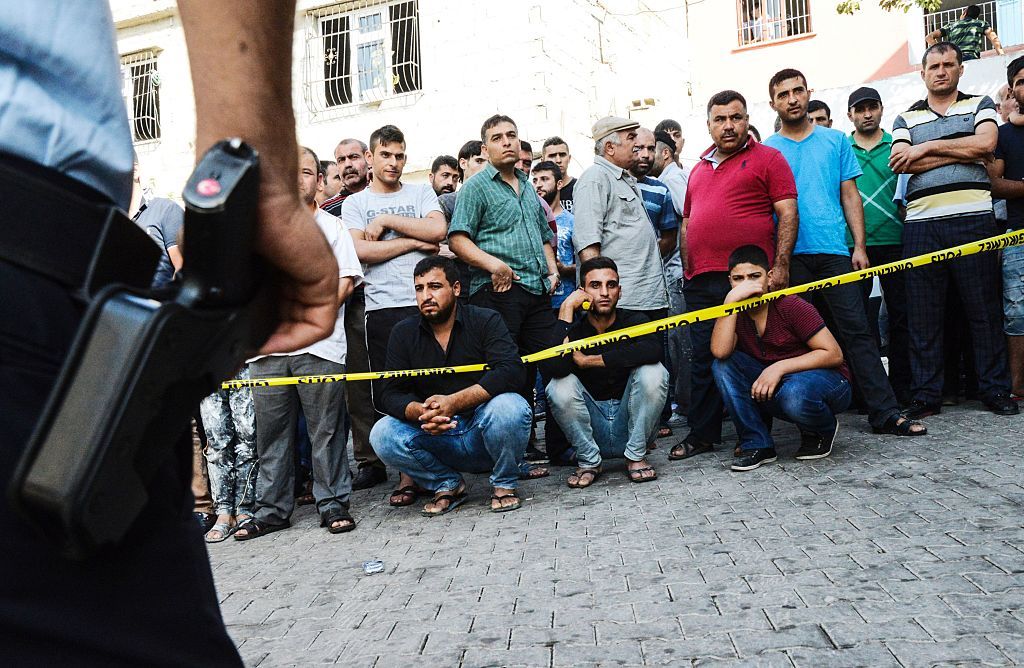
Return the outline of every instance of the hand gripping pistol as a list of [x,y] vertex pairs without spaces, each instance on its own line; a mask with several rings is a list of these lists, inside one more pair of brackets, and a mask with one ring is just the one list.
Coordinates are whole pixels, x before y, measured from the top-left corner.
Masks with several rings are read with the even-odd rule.
[[264,268],[254,253],[257,219],[259,164],[257,152],[239,139],[219,142],[205,154],[188,181],[183,194],[185,205],[184,268],[163,301],[114,283],[99,291],[89,305],[59,377],[12,480],[8,495],[15,509],[71,558],[83,558],[123,537],[147,502],[149,482],[160,467],[172,465],[171,452],[179,445],[200,400],[218,388],[272,332],[271,302],[262,284]]

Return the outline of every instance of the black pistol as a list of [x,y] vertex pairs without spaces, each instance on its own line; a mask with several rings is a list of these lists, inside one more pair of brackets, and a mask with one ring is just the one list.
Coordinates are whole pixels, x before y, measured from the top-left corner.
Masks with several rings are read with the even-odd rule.
[[259,162],[257,152],[239,139],[216,143],[201,160],[185,187],[184,266],[167,299],[159,302],[144,292],[113,284],[104,288],[91,301],[56,384],[14,475],[7,494],[14,508],[70,558],[83,558],[123,537],[148,501],[147,486],[158,469],[170,465],[173,449],[179,445],[200,400],[218,387],[266,340],[273,328],[269,297],[263,285],[264,266],[254,252],[257,221]]

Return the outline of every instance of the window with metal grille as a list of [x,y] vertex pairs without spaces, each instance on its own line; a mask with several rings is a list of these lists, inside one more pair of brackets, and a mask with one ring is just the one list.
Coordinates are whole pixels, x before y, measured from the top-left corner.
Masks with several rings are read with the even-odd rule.
[[304,91],[307,104],[311,111],[316,112],[351,104],[379,101],[385,98],[421,90],[420,46],[418,28],[418,1],[376,2],[366,0],[341,3],[306,12],[306,52],[304,72]]
[[160,78],[157,68],[157,53],[151,49],[126,55],[121,58],[122,75],[124,80],[124,95],[132,129],[133,141],[142,142],[157,140],[161,137],[160,114],[160,100],[159,96]]
[[812,32],[809,0],[737,0],[737,24],[738,46],[745,46],[774,41]]

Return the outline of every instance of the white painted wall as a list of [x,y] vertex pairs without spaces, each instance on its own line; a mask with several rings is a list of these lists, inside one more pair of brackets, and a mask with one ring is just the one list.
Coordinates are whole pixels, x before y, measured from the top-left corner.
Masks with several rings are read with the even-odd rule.
[[[374,129],[390,122],[403,129],[407,137],[408,181],[424,179],[432,159],[442,153],[454,155],[466,140],[478,138],[481,122],[496,111],[516,119],[522,136],[539,150],[544,138],[557,133],[570,143],[577,175],[592,162],[591,124],[606,114],[628,115],[632,99],[656,98],[656,107],[643,113],[654,122],[666,116],[686,117],[689,112],[683,14],[676,0],[560,0],[551,3],[537,0],[420,0],[420,35],[423,91],[412,95],[317,117],[304,104],[302,75],[305,53],[305,11],[332,3],[300,0],[295,32],[293,96],[299,141],[327,159],[340,138],[352,136],[366,140]],[[143,180],[157,195],[176,196],[193,167],[194,109],[183,36],[172,0],[110,0],[118,32],[118,46],[121,53],[153,48],[161,50],[159,58],[162,140],[138,146]]]

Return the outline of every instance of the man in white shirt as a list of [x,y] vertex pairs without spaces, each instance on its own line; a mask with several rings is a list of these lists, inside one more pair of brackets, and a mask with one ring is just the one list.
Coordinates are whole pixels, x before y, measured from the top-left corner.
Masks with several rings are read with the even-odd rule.
[[[341,217],[353,240],[356,253],[365,268],[365,328],[370,370],[384,371],[391,329],[399,322],[419,313],[412,281],[414,268],[420,260],[437,253],[448,226],[431,184],[402,184],[401,179],[407,159],[404,134],[394,125],[386,125],[371,133],[366,157],[374,176],[365,189],[348,197],[343,204]],[[402,475],[389,503],[395,507],[414,504],[418,492],[411,478]],[[373,382],[373,401],[379,411],[379,382]]]
[[[253,388],[259,463],[254,516],[242,522],[234,535],[236,540],[247,540],[289,527],[294,505],[294,455],[298,407],[304,413],[312,446],[313,491],[322,526],[332,533],[348,532],[355,528],[355,522],[348,510],[352,479],[346,449],[344,382]],[[339,219],[318,208],[315,199],[318,185],[322,177],[317,156],[309,148],[299,148],[299,191],[301,200],[311,211],[334,253],[339,269],[339,300],[342,304],[363,277],[351,238],[345,232]],[[346,350],[343,304],[339,309],[333,335],[297,351],[257,358],[249,366],[254,377],[278,377],[344,373]]]

